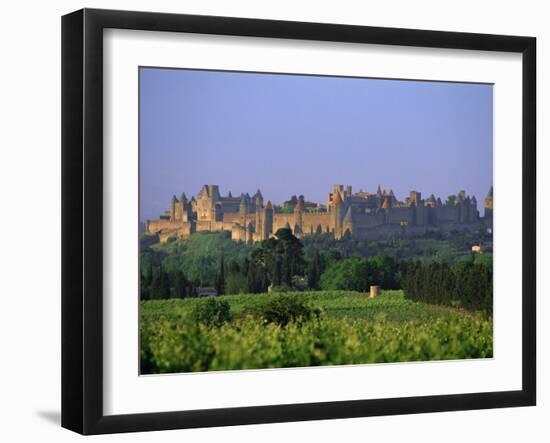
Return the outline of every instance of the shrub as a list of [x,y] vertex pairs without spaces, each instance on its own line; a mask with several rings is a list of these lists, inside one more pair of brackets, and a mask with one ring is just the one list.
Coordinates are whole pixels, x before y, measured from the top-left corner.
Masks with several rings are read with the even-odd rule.
[[266,323],[273,323],[284,327],[290,323],[302,324],[316,317],[319,318],[320,314],[320,310],[308,304],[300,297],[294,295],[282,294],[278,294],[270,296],[270,300],[256,307],[256,316],[261,318]]
[[204,324],[210,327],[212,326],[219,327],[224,323],[232,320],[232,316],[229,303],[223,300],[220,300],[210,297],[203,301],[199,301],[194,307],[191,312],[191,317],[195,322]]
[[364,292],[369,290],[370,285],[379,285],[386,289],[397,289],[398,263],[391,257],[376,256],[367,259],[363,259],[355,257],[338,261],[331,264],[325,272],[321,275],[320,284],[321,288],[325,290],[351,290]]

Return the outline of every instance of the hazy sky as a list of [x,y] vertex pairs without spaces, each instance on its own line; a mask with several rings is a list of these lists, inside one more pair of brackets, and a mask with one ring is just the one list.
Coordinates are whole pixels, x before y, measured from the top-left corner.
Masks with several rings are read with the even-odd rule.
[[222,194],[248,192],[252,194],[260,187],[265,200],[281,203],[293,194],[304,194],[306,200],[324,202],[333,184],[353,185],[354,191],[364,190],[375,192],[378,184],[393,191],[403,201],[410,190],[421,191],[424,198],[433,193],[443,199],[463,189],[470,195],[476,196],[481,214],[483,199],[492,184],[492,158],[493,90],[491,85],[243,73],[147,68],[140,68],[140,190],[141,220],[156,218],[169,207],[171,195],[196,195],[203,184],[218,184]]

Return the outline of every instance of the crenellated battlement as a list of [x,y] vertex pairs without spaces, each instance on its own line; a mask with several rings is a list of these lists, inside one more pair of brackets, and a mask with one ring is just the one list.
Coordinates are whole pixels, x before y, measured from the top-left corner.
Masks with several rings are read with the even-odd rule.
[[484,218],[480,217],[475,196],[468,196],[465,191],[459,191],[453,200],[443,202],[432,194],[425,200],[420,192],[411,191],[404,201],[398,200],[393,191],[382,190],[380,186],[374,194],[362,190],[353,194],[352,186],[335,185],[327,195],[326,205],[305,201],[303,195],[279,207],[268,201],[264,206],[264,199],[259,188],[253,196],[243,192],[236,198],[229,192],[227,196],[222,196],[217,185],[204,185],[197,195],[188,200],[184,192],[178,198],[174,195],[169,209],[158,220],[146,221],[146,234],[158,235],[162,242],[171,237],[187,238],[194,232],[210,232],[229,231],[233,240],[251,242],[266,240],[280,228],[288,227],[298,236],[332,233],[337,240],[348,234],[357,239],[382,239],[393,233],[408,236],[422,235],[428,228],[455,229],[492,229],[493,193],[492,187],[484,201]]

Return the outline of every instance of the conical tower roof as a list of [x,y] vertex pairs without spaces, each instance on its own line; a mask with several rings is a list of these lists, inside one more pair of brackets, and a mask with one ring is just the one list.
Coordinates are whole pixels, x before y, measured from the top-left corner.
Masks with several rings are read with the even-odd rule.
[[353,223],[354,219],[352,207],[350,206],[347,211],[345,216],[343,220],[345,224],[346,223]]
[[205,197],[209,197],[209,190],[207,185],[205,183],[197,195],[198,198]]

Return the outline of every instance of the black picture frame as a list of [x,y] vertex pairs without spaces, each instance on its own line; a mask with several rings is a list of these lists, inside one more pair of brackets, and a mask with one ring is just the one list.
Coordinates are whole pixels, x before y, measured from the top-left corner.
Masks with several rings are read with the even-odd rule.
[[[82,434],[95,434],[342,418],[524,406],[536,405],[536,83],[536,38],[526,37],[385,28],[207,16],[83,9],[64,16],[62,20],[62,426]],[[310,40],[509,52],[522,54],[523,77],[522,118],[523,224],[522,267],[522,389],[516,391],[492,392],[298,404],[290,404],[106,416],[103,412],[102,272],[103,260],[103,122],[103,30],[108,28]]]

